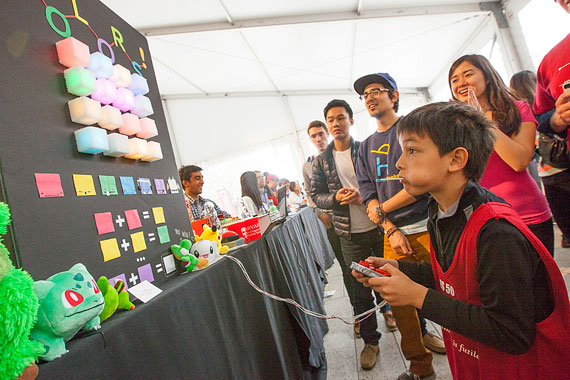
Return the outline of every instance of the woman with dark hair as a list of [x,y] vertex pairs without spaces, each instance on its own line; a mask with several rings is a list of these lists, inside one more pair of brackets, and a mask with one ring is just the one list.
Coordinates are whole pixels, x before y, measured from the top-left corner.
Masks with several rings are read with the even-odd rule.
[[263,213],[259,210],[265,210],[265,206],[262,201],[258,187],[257,177],[255,172],[251,171],[247,171],[242,174],[240,178],[241,187],[242,191],[242,200],[248,215],[245,216],[255,216]]
[[494,151],[492,152],[480,182],[483,186],[510,203],[533,233],[538,237],[553,256],[554,252],[554,236],[551,212],[545,197],[526,169],[532,157],[534,150],[537,123],[530,107],[526,102],[514,100],[514,97],[506,86],[497,72],[486,58],[480,55],[466,55],[455,61],[450,68],[448,78],[453,98],[458,101],[469,104],[480,110],[491,120],[495,122],[496,127],[493,132],[495,136]]
[[[534,72],[527,70],[523,70],[513,75],[510,80],[510,90],[516,99],[527,102],[532,110],[533,106],[537,82],[537,77]],[[535,153],[533,153],[533,157],[529,163],[528,170],[532,177],[537,183],[537,184],[541,189],[541,180],[538,169],[539,164],[538,162],[540,157]]]
[[289,184],[290,193],[289,196],[289,204],[298,208],[303,202],[303,198],[300,187],[296,181],[291,181]]

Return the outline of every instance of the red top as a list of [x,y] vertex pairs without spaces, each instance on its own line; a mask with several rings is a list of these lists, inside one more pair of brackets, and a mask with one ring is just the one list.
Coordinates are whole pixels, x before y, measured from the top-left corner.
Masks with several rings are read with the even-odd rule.
[[[443,328],[443,335],[453,379],[488,380],[520,379],[525,380],[550,379],[564,379],[570,377],[570,305],[562,276],[556,264],[544,246],[530,231],[509,205],[494,202],[481,205],[472,214],[458,243],[453,261],[449,269],[444,273],[438,263],[433,248],[431,250],[431,260],[435,281],[440,287],[438,291],[452,298],[478,306],[482,306],[477,278],[477,254],[476,247],[477,237],[482,226],[490,219],[505,219],[521,231],[537,251],[545,266],[550,279],[549,283],[554,304],[553,312],[544,320],[535,325],[535,338],[529,350],[521,355],[514,355],[503,352]],[[500,273],[496,280],[500,281]]]
[[[480,182],[481,185],[489,190],[509,203],[520,216],[525,224],[529,225],[541,223],[551,218],[551,212],[546,198],[527,170],[518,172],[513,169],[494,151],[491,154],[488,162]],[[537,124],[529,105],[525,102],[519,101],[515,101],[518,107],[521,115],[521,122],[533,122]]]

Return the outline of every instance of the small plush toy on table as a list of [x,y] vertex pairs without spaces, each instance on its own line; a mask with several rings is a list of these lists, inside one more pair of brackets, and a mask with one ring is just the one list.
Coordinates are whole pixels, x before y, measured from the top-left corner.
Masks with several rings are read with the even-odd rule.
[[192,242],[187,239],[183,239],[179,245],[171,245],[171,251],[175,257],[177,259],[183,262],[187,272],[192,272],[196,268],[201,269],[207,266],[209,262],[204,258],[199,258],[199,255],[194,255],[196,254],[190,252],[192,246]]
[[105,305],[99,317],[101,323],[114,314],[117,309],[128,310],[133,310],[135,306],[129,299],[129,295],[125,288],[125,283],[120,280],[116,281],[114,287],[110,285],[109,281],[106,276],[102,276],[98,279],[97,284],[104,297]]
[[104,307],[104,298],[102,293],[91,275],[83,264],[77,263],[67,271],[55,274],[44,281],[35,281],[34,290],[39,299],[40,305],[38,312],[38,321],[32,332],[32,338],[45,346],[47,352],[40,357],[47,361],[54,360],[67,352],[65,344],[81,329],[86,331],[100,329],[99,315]]
[[228,253],[229,247],[221,244],[222,237],[221,237],[219,229],[215,226],[211,227],[205,223],[203,226],[203,231],[201,235],[196,237],[196,241],[209,240],[217,244],[218,252],[222,255]]

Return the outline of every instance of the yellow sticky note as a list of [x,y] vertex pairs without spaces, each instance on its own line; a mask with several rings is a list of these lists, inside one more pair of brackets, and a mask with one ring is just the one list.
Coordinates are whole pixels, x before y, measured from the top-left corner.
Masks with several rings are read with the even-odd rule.
[[156,224],[165,223],[165,219],[163,209],[162,207],[153,207],[152,209],[154,217],[155,223]]
[[131,233],[131,238],[133,246],[134,251],[135,253],[146,249],[146,243],[144,238],[144,234],[142,231],[132,234]]
[[73,178],[74,184],[76,191],[77,196],[85,196],[96,195],[96,193],[93,178],[91,175],[85,175],[73,174]]
[[109,239],[100,241],[101,250],[103,254],[103,258],[105,262],[116,258],[121,256],[120,253],[117,241],[115,238],[111,238],[113,239]]

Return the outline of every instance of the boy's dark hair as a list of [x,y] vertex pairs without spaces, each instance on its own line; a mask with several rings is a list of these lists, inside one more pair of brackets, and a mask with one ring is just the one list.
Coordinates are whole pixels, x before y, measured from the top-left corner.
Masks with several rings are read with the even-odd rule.
[[325,133],[328,134],[328,130],[326,124],[319,120],[314,120],[316,121],[313,121],[309,124],[307,129],[307,133],[310,134],[310,129],[315,128],[323,128],[325,129]]
[[345,100],[338,99],[334,99],[328,103],[324,109],[324,116],[326,121],[328,111],[332,108],[337,107],[344,107],[351,120],[353,117],[353,112],[350,106]]
[[422,137],[427,135],[438,148],[441,157],[458,147],[464,147],[468,152],[468,161],[462,172],[466,177],[477,181],[481,178],[494,145],[494,136],[492,132],[493,124],[483,114],[472,107],[458,102],[437,102],[417,108],[399,121],[397,128],[398,138],[404,134],[415,134]]
[[195,165],[188,165],[180,168],[179,171],[180,180],[182,181],[187,180],[185,181],[190,181],[191,177],[194,172],[202,171],[203,169]]

